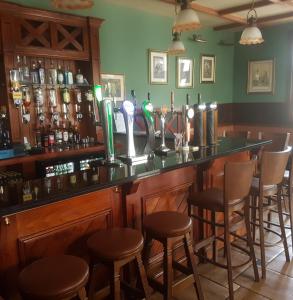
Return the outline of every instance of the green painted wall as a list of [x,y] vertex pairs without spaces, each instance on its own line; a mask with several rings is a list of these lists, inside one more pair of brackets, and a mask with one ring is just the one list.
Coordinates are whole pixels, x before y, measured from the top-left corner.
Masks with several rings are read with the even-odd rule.
[[[109,73],[124,73],[126,77],[126,89],[129,94],[130,89],[135,89],[139,100],[142,101],[146,95],[150,90],[154,104],[159,105],[169,100],[171,90],[175,90],[175,104],[183,103],[186,93],[190,93],[194,102],[198,92],[202,93],[203,101],[217,101],[221,103],[232,102],[233,98],[233,86],[234,70],[233,65],[234,47],[224,47],[216,45],[220,39],[233,40],[235,34],[227,32],[215,32],[210,29],[201,32],[209,42],[205,44],[194,43],[187,40],[187,33],[183,36],[186,48],[188,49],[186,56],[191,57],[195,59],[195,84],[193,89],[175,89],[175,58],[170,56],[169,63],[169,81],[168,85],[150,85],[148,81],[148,58],[147,49],[166,50],[170,44],[171,36],[172,18],[159,16],[117,5],[110,4],[105,0],[95,0],[95,7],[91,10],[77,11],[76,13],[80,15],[101,17],[106,20],[102,27],[100,36],[101,46],[101,64],[102,72]],[[217,60],[216,75],[216,84],[199,84],[199,59],[202,54],[215,54]],[[13,0],[17,3],[45,9],[52,9],[50,1],[30,0]]]
[[[263,36],[265,41],[262,45],[254,46],[243,46],[238,44],[241,33],[235,34],[235,44],[237,44],[235,48],[234,63],[234,72],[235,76],[234,81],[234,92],[233,101],[238,103],[245,102],[284,102],[289,99],[290,85],[290,76],[291,64],[290,60],[292,55],[291,53],[289,38],[289,32],[293,30],[293,23],[262,29]],[[273,95],[265,94],[247,94],[247,84],[248,62],[250,60],[258,60],[271,59],[275,58],[275,91]]]

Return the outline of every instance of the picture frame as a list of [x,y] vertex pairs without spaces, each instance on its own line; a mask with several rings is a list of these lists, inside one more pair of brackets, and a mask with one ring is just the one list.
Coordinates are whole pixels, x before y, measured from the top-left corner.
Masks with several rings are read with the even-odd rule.
[[248,69],[247,90],[247,94],[256,93],[274,94],[275,82],[275,59],[270,59],[266,60],[253,60],[248,62]]
[[189,58],[183,57],[177,57],[176,62],[176,82],[177,88],[193,88],[194,86],[194,60]]
[[200,83],[215,83],[216,79],[216,59],[215,55],[203,55],[205,54],[201,55],[201,60],[200,65],[201,63],[200,72]]
[[168,84],[168,56],[167,51],[158,51],[150,49],[149,50],[149,80],[150,84],[159,84],[163,85],[164,84]]
[[105,98],[114,98],[115,96],[115,101],[124,101],[125,99],[125,75],[123,74],[114,74],[102,73],[101,76],[101,83],[103,86],[103,94]]

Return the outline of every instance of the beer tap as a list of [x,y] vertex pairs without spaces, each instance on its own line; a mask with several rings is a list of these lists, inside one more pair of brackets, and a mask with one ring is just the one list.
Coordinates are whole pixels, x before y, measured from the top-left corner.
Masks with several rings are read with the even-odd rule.
[[212,103],[207,104],[207,128],[206,132],[207,136],[207,144],[210,145],[216,145],[217,143],[217,136],[218,118],[217,103],[214,102]]
[[[155,142],[155,130],[154,121],[153,110],[154,112],[153,106],[150,100],[150,93],[148,93],[148,99],[143,102],[142,105],[142,114],[146,130],[146,143],[144,149],[144,154],[149,155],[147,156],[152,157],[154,156]],[[134,94],[134,90],[132,90],[132,94]]]
[[193,145],[195,146],[204,147],[207,145],[206,136],[206,115],[207,115],[206,111],[206,107],[205,103],[201,103],[201,95],[202,94],[198,93],[198,103],[194,105],[195,116],[194,119],[194,138]]
[[161,144],[159,148],[157,149],[156,149],[155,153],[159,155],[167,155],[172,152],[171,149],[168,148],[165,143],[165,126],[168,109],[166,105],[163,105],[160,110],[156,113],[159,115],[160,120],[161,138]]
[[102,92],[102,85],[96,85],[95,88],[95,100],[96,98],[99,114],[99,124],[98,122],[95,124],[102,126],[103,130],[104,143],[106,148],[105,155],[105,159],[101,163],[114,166],[119,166],[122,164],[117,160],[115,158],[114,140],[113,131],[113,107],[111,99],[103,99]]
[[134,106],[132,102],[128,100],[125,100],[122,105],[121,109],[124,119],[125,126],[126,130],[127,146],[127,154],[125,155],[119,156],[119,159],[124,162],[131,165],[134,164],[138,164],[147,162],[148,157],[149,156],[144,154],[142,155],[137,155],[136,153],[134,141],[134,119],[135,111]]
[[183,140],[183,148],[181,148],[185,151],[194,150],[198,150],[197,148],[195,149],[189,147],[190,138],[191,128],[191,122],[194,117],[194,109],[189,105],[190,101],[190,97],[189,94],[187,94],[186,99],[186,104],[182,106],[182,120]]

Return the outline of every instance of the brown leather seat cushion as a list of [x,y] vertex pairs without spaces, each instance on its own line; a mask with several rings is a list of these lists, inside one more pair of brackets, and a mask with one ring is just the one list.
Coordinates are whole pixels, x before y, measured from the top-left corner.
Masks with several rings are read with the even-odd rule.
[[203,192],[197,193],[191,197],[190,198],[189,200],[191,204],[200,208],[219,212],[223,212],[224,210],[224,200],[223,191],[219,189],[210,189],[208,190]]
[[[275,185],[266,185],[263,187],[264,191],[264,196],[271,196],[276,194],[277,192],[277,186]],[[259,181],[260,179],[256,177],[254,177],[252,182],[251,189],[251,194],[254,195],[258,195],[259,193]]]
[[142,250],[143,246],[143,237],[141,233],[137,230],[129,228],[116,228],[112,229],[108,229],[99,231],[92,235],[87,241],[87,245],[92,255],[97,259],[109,261],[113,261],[118,260],[134,255]]
[[159,212],[151,214],[146,216],[143,223],[144,229],[154,237],[161,238],[174,237],[183,235],[188,232],[191,228],[192,222],[190,217],[182,213],[169,211],[162,211],[164,212]]
[[23,269],[19,275],[19,288],[26,299],[36,300],[34,299],[43,300],[54,300],[72,297],[76,292],[86,285],[89,274],[89,269],[87,263],[82,259],[77,257],[66,255],[62,255],[60,256],[43,258],[34,262],[30,265]]
[[[206,191],[198,193],[191,197],[189,200],[191,204],[198,207],[202,209],[206,209],[217,212],[224,212],[224,195],[222,190],[214,188],[215,189],[210,189]],[[241,202],[243,200],[239,199],[237,199],[229,201],[229,205],[236,205],[236,204]]]

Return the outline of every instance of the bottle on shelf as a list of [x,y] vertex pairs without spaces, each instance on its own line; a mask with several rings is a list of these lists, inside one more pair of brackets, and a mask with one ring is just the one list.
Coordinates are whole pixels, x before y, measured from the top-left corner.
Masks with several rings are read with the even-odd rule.
[[30,69],[27,63],[27,57],[25,56],[23,56],[22,67],[22,73],[23,81],[26,83],[30,82]]
[[19,79],[22,83],[24,80],[23,75],[23,71],[22,66],[21,57],[18,55],[17,54],[16,61],[17,69],[19,73]]
[[63,129],[62,133],[63,139],[63,144],[67,145],[69,141],[69,133],[67,127],[66,129],[66,125],[67,124],[63,123]]
[[80,69],[78,69],[78,71],[76,75],[76,84],[79,85],[83,85],[84,83],[84,78],[83,74],[82,74]]
[[[47,131],[46,132],[45,127],[42,127],[41,134],[42,146],[44,147],[48,147],[49,145],[49,130]],[[50,129],[50,126],[49,127]]]
[[64,74],[65,84],[70,85],[72,85],[74,83],[73,80],[73,75],[71,71],[69,69],[69,65],[68,67],[67,65],[66,70]]
[[58,85],[59,84],[61,85],[64,84],[64,74],[62,70],[61,65],[58,65],[57,78]]
[[11,147],[10,134],[9,135],[8,123],[9,125],[8,120],[6,106],[2,106],[0,110],[0,149],[6,149]]
[[48,145],[49,147],[53,147],[55,144],[55,134],[53,130],[49,124],[48,137]]
[[37,127],[35,136],[36,140],[36,147],[42,147],[42,135],[41,130],[42,129],[38,128]]
[[79,145],[81,141],[81,137],[79,132],[77,126],[75,126],[74,131],[74,143],[77,145]]
[[71,101],[70,96],[70,92],[68,88],[63,88],[62,91],[62,99],[65,104],[69,104]]
[[37,84],[41,83],[39,81],[39,75],[38,70],[35,63],[32,64],[31,75],[30,73],[31,77],[31,80],[32,84]]
[[57,145],[62,145],[63,141],[63,137],[62,130],[60,128],[56,128],[55,131],[55,140]]
[[72,126],[71,122],[69,122],[68,135],[68,143],[72,145],[74,142],[74,130]]
[[39,83],[41,84],[45,84],[45,70],[43,66],[42,67],[42,62],[40,59],[38,62],[38,69]]
[[51,62],[50,68],[48,70],[48,80],[49,84],[56,85],[57,83],[58,73],[57,75],[57,70],[54,66],[53,62]]

